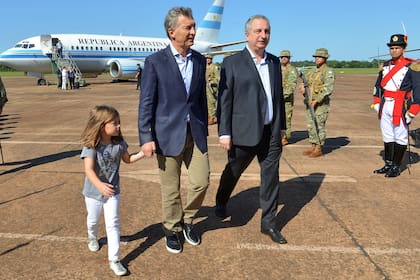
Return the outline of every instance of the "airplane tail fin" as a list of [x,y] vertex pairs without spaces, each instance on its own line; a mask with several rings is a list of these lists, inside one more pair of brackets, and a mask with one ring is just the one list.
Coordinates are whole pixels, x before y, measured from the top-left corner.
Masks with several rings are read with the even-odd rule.
[[220,30],[224,7],[224,0],[214,0],[213,4],[209,9],[203,20],[199,25],[196,32],[195,41],[204,41],[208,42],[217,43],[218,42],[219,32]]

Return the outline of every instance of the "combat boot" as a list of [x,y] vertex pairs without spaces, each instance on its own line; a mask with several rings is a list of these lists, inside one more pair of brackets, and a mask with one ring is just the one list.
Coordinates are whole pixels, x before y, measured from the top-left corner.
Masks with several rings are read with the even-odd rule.
[[319,157],[323,155],[322,150],[322,145],[315,145],[315,148],[311,154],[309,154],[309,157],[316,158],[314,157]]
[[304,151],[303,154],[304,155],[309,155],[315,150],[316,144],[312,144],[314,143],[310,144],[312,145],[310,149]]

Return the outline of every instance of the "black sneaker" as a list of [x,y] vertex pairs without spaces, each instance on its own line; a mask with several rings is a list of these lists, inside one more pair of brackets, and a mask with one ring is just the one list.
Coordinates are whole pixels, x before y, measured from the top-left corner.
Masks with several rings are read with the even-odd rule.
[[166,236],[166,249],[170,252],[176,254],[181,252],[182,250],[182,245],[179,239],[178,234],[179,233],[174,232],[173,234],[169,235]]
[[200,238],[196,232],[194,231],[193,226],[192,224],[183,224],[183,233],[185,238],[188,243],[194,246],[195,246],[199,245],[201,241]]

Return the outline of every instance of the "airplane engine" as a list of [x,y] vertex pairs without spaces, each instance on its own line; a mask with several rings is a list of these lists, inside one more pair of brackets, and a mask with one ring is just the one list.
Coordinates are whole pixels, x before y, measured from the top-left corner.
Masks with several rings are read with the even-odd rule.
[[137,60],[130,60],[127,59],[123,60],[112,60],[108,62],[110,74],[113,78],[118,79],[124,79],[135,78],[135,76],[137,72],[137,64],[141,64],[142,66],[142,63]]

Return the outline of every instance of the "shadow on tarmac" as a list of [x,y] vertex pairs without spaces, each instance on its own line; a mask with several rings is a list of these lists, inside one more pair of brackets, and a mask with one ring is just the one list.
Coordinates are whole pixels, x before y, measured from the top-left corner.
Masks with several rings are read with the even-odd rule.
[[[197,218],[206,218],[195,225],[198,231],[203,233],[207,231],[214,230],[222,228],[237,227],[246,225],[253,217],[259,208],[259,187],[252,187],[237,194],[231,197],[227,205],[227,212],[230,217],[223,220],[216,217],[214,213],[215,207],[203,206],[197,214]],[[307,176],[297,177],[280,183],[279,200],[279,205],[283,205],[277,216],[277,222],[279,231],[285,226],[299,213],[301,209],[315,197],[325,177],[325,173],[313,173]]]
[[[253,217],[259,208],[259,187],[252,187],[231,197],[227,206],[230,220],[226,219],[222,220],[214,215],[215,207],[207,206],[202,206],[196,216],[196,219],[205,218],[194,225],[196,230],[203,235],[207,231],[233,227],[238,227],[246,225]],[[283,205],[276,218],[279,230],[286,226],[316,195],[325,177],[325,173],[313,173],[307,176],[296,177],[280,183],[279,200],[279,205]],[[161,223],[157,223],[149,226],[134,234],[121,236],[121,242],[129,242],[141,239],[146,238],[138,247],[121,259],[121,262],[128,267],[128,264],[164,237]],[[98,240],[101,246],[107,243],[106,236]]]
[[21,161],[9,162],[2,164],[2,166],[8,166],[23,165],[0,173],[0,175],[2,175],[17,172],[19,171],[28,169],[33,167],[36,166],[49,163],[60,160],[78,155],[80,155],[81,151],[79,148],[78,150],[74,150],[61,152],[40,157]]

